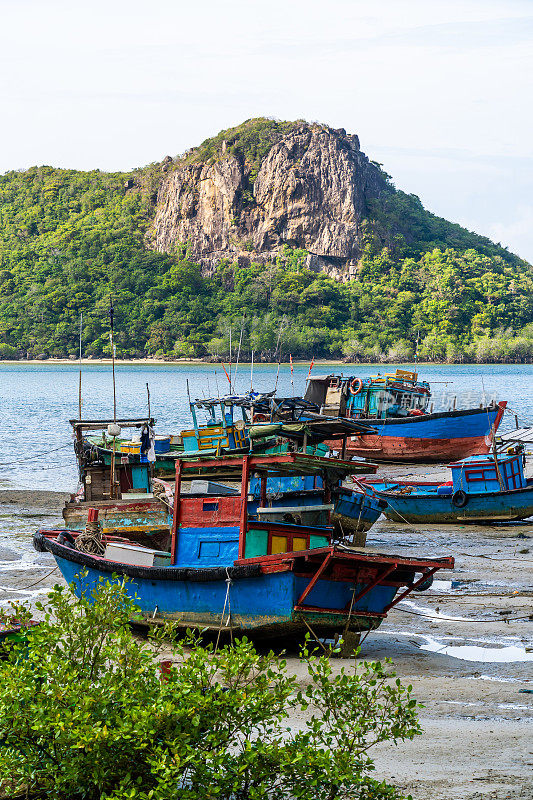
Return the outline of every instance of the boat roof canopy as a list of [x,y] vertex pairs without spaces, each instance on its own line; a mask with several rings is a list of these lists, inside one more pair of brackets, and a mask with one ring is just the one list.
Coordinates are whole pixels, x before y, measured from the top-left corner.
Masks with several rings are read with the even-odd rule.
[[304,422],[284,423],[265,423],[252,426],[249,431],[250,439],[260,439],[275,435],[302,443],[307,436],[307,442],[312,445],[330,439],[338,439],[369,431],[369,426],[343,418],[321,418],[314,420],[308,420]]
[[148,418],[118,419],[81,420],[72,419],[68,421],[75,430],[98,430],[107,428],[109,424],[117,423],[122,428],[139,428],[145,425],[154,426],[157,420],[152,417]]
[[[266,473],[269,477],[286,476],[321,475],[334,482],[341,480],[356,471],[357,465],[352,462],[300,453],[288,453],[286,454],[248,456],[248,462],[250,473]],[[185,458],[181,460],[181,473],[184,478],[189,479],[193,477],[205,478],[210,477],[224,478],[228,480],[239,480],[242,475],[244,460],[242,456],[234,457],[213,457],[190,460]],[[368,464],[368,472],[374,472],[376,465]]]
[[261,402],[269,399],[273,397],[276,392],[261,393],[252,391],[242,395],[225,395],[221,397],[205,398],[196,398],[192,404],[197,408],[203,408],[209,410],[222,404],[229,407],[233,406],[250,408]]

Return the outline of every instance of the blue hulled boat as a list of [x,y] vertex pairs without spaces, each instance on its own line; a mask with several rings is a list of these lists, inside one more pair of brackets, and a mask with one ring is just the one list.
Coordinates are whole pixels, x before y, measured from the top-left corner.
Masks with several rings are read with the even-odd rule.
[[332,375],[310,377],[305,399],[309,404],[314,404],[321,414],[343,417],[364,423],[367,429],[354,433],[348,441],[347,454],[379,461],[408,462],[444,462],[490,452],[492,440],[505,411],[506,402],[492,403],[486,407],[433,412],[430,385],[424,381],[419,381],[417,373],[398,369],[395,373],[374,376],[362,379],[357,377]]
[[[78,594],[93,587],[101,578],[120,581],[124,575],[132,580],[125,585],[147,619],[170,618],[184,626],[251,631],[267,636],[305,633],[309,628],[318,635],[331,636],[348,632],[357,633],[377,628],[390,609],[412,591],[428,587],[436,570],[453,568],[453,558],[409,558],[394,555],[369,553],[336,544],[331,523],[331,488],[353,471],[350,462],[298,453],[276,455],[214,458],[177,463],[171,548],[167,553],[141,547],[126,539],[108,543],[101,557],[76,550],[76,535],[65,531],[40,531],[33,536],[36,550],[52,552],[65,579],[73,583]],[[269,479],[316,476],[322,480],[322,503],[303,509],[299,522],[285,520],[286,509],[267,507],[267,485]],[[240,480],[241,488],[239,495],[203,495],[181,494],[181,481],[193,479]],[[250,512],[250,477],[260,476],[259,503],[254,513]]]
[[474,456],[451,464],[452,480],[446,483],[430,482],[385,482],[367,478],[361,482],[379,498],[388,502],[384,513],[388,518],[397,522],[426,523],[486,523],[526,519],[533,515],[533,479],[525,479],[523,459],[520,454],[504,456]]

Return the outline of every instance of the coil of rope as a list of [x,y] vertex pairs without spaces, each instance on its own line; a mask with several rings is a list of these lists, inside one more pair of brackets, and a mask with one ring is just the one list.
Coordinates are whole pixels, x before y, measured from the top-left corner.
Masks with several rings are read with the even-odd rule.
[[87,521],[85,531],[81,532],[76,538],[75,547],[78,551],[95,555],[104,555],[106,547],[106,537],[103,535],[100,523],[97,521]]

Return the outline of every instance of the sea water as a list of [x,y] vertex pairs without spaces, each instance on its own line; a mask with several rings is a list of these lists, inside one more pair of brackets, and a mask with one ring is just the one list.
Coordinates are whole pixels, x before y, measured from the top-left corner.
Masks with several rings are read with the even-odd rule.
[[[77,364],[34,364],[30,363],[0,364],[0,489],[34,489],[74,491],[77,481],[72,432],[69,420],[78,416],[78,394],[79,368]],[[117,417],[145,417],[148,412],[146,383],[150,384],[151,414],[156,418],[158,433],[175,433],[191,424],[187,395],[187,383],[192,399],[227,394],[228,382],[222,365],[202,364],[167,364],[163,365],[121,364],[116,367]],[[450,408],[455,400],[456,407],[474,407],[491,399],[506,400],[521,424],[533,424],[533,365],[420,365],[419,378],[431,382],[435,410]],[[91,364],[82,366],[82,414],[85,419],[113,418],[113,392],[111,367],[107,364]],[[277,396],[304,395],[309,364],[295,364],[292,376],[289,365],[278,365],[255,364],[253,372],[253,389],[260,391],[272,391],[277,385]],[[333,373],[366,377],[381,372],[394,372],[396,366],[378,365],[314,364],[312,375]],[[251,365],[242,364],[238,367],[234,391],[245,392],[251,387]],[[501,431],[515,427],[514,415],[507,414],[501,426]],[[413,369],[412,365],[399,365],[406,369]]]

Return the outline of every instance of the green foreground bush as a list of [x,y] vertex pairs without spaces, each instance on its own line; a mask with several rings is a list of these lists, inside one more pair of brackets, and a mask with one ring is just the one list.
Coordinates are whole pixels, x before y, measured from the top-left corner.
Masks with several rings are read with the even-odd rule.
[[[164,680],[160,671],[161,647],[170,630],[161,631],[151,643],[133,636],[128,623],[137,613],[122,584],[102,583],[92,596],[75,602],[63,587],[54,587],[43,607],[45,622],[28,633],[27,643],[11,645],[0,667],[0,782],[10,797],[68,798],[72,800],[139,800],[296,798],[300,800],[400,798],[396,788],[371,778],[373,763],[366,753],[375,743],[410,739],[420,732],[416,701],[411,698],[411,687],[403,687],[386,664],[365,662],[334,676],[329,660],[304,651],[302,658],[308,674],[303,690],[288,673],[285,662],[271,653],[261,656],[246,639],[217,651],[192,638],[164,643],[171,648],[173,665]],[[308,720],[295,731],[286,726],[290,711]],[[28,609],[18,606],[15,613],[28,616]]]

